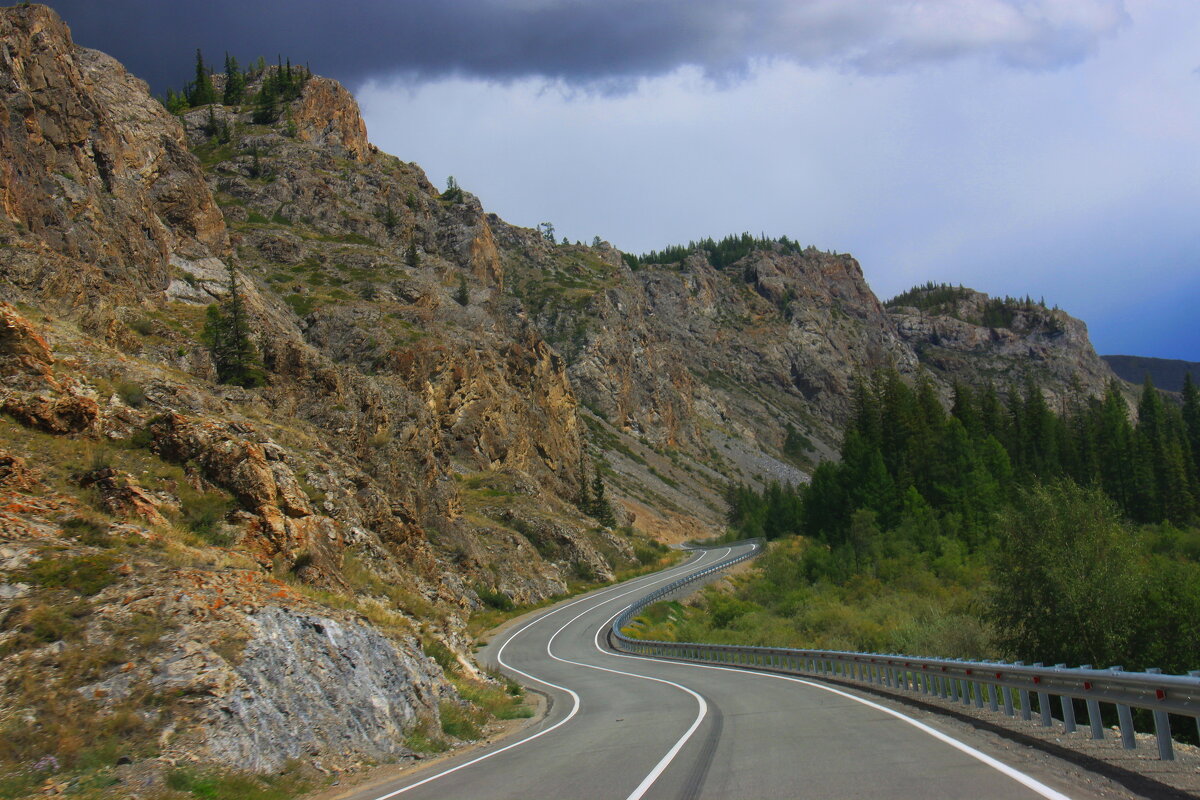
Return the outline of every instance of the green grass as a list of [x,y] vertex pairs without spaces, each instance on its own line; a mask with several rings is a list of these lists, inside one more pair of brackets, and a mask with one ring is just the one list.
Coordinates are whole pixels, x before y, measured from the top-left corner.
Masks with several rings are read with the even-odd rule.
[[313,311],[317,304],[317,298],[312,295],[289,294],[284,297],[284,300],[298,317],[302,318],[307,316]]
[[33,562],[18,574],[22,580],[47,588],[63,588],[85,596],[94,595],[120,579],[114,571],[116,560],[111,554],[100,554],[64,557],[49,557]]
[[432,754],[444,752],[449,749],[450,744],[441,734],[430,718],[423,718],[405,734],[404,745],[409,750],[419,753]]
[[482,737],[482,725],[486,718],[481,709],[468,707],[448,700],[442,700],[439,705],[442,733],[460,740],[476,740]]
[[378,247],[378,243],[372,239],[363,235],[355,233],[347,233],[343,234],[327,234],[319,235],[315,237],[318,241],[364,245],[365,246]]
[[636,638],[766,646],[902,653],[945,657],[992,658],[999,656],[991,630],[980,620],[976,607],[987,584],[985,570],[958,554],[949,552],[930,568],[917,563],[886,560],[874,574],[853,574],[838,583],[820,575],[820,565],[828,558],[826,549],[797,538],[772,543],[770,552],[756,561],[754,570],[733,580],[732,590],[710,586],[687,604],[663,603],[646,608],[630,631]]
[[314,784],[291,771],[286,771],[281,775],[258,775],[247,773],[225,773],[200,771],[192,768],[178,768],[168,773],[166,780],[167,787],[186,796],[208,800],[288,800],[311,789]]
[[200,492],[193,489],[188,484],[182,484],[179,491],[183,521],[186,528],[196,534],[207,543],[218,546],[228,546],[231,542],[221,526],[225,518],[236,504],[228,493],[217,490]]
[[461,697],[496,719],[507,720],[529,718],[533,716],[533,708],[523,702],[524,692],[521,686],[514,681],[498,673],[491,674],[501,682],[500,686],[479,681],[460,681],[455,684]]

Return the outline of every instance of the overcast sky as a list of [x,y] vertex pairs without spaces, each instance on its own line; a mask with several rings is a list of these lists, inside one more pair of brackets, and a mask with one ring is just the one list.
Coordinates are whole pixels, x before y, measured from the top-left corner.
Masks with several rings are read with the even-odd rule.
[[547,220],[572,241],[600,236],[633,253],[705,236],[750,230],[856,255],[881,299],[926,280],[957,282],[991,293],[1040,296],[1087,321],[1098,351],[1200,360],[1200,223],[1200,3],[1190,0],[409,0],[333,3],[322,0],[259,1],[70,0],[54,3],[81,43],[114,54],[158,91],[189,79],[195,46],[218,64],[226,49],[243,60],[279,53],[350,86],[362,105],[372,140],[384,150],[422,165],[439,186],[450,175],[509,222],[530,226]]

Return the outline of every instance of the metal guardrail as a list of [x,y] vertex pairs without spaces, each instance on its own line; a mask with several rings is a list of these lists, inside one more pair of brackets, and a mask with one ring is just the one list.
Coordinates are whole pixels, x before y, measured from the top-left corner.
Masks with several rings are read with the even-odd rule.
[[1057,698],[1064,732],[1076,731],[1075,700],[1083,701],[1092,739],[1105,739],[1100,703],[1116,705],[1121,740],[1126,749],[1136,748],[1132,708],[1152,711],[1160,759],[1174,760],[1169,713],[1195,718],[1200,733],[1200,670],[1186,676],[1162,674],[1159,670],[1126,673],[1120,666],[1101,669],[1033,664],[913,657],[904,655],[639,640],[626,636],[622,631],[644,608],[685,588],[693,591],[697,582],[763,552],[763,540],[746,540],[756,545],[752,551],[723,561],[667,585],[635,602],[613,622],[613,645],[629,653],[789,674],[826,676],[934,696],[997,712],[1002,708],[1007,716],[1032,720],[1035,695],[1041,726],[1053,726],[1052,698]]

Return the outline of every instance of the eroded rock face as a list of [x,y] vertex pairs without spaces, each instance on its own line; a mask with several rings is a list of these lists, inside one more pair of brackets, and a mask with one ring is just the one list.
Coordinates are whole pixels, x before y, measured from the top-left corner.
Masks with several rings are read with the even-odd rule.
[[23,492],[32,490],[38,483],[34,473],[28,466],[26,461],[21,458],[0,450],[0,488]]
[[359,757],[379,759],[405,752],[404,733],[419,717],[436,718],[438,699],[449,695],[440,669],[431,660],[414,658],[415,641],[406,653],[371,628],[277,607],[265,607],[248,617],[251,634],[238,664],[230,669],[227,689],[210,712],[208,746],[213,756],[225,763],[262,772],[279,769],[289,759],[304,758],[316,753],[357,753]]
[[154,526],[165,526],[169,524],[159,509],[159,503],[127,473],[122,474],[111,468],[105,468],[89,472],[80,478],[80,485],[84,488],[90,488],[95,490],[103,507],[115,516],[128,519],[135,519]]
[[[42,5],[8,8],[0,18],[0,93],[6,113],[0,121],[0,207],[0,238],[13,243],[42,245],[49,253],[28,263],[0,266],[0,272],[22,290],[81,303],[99,296],[133,297],[167,288],[169,257],[175,253],[196,257],[223,255],[228,246],[223,217],[213,201],[177,120],[150,96],[145,85],[107,55],[75,46],[63,21]],[[60,280],[63,258],[72,264],[70,284]]]
[[16,372],[25,372],[39,374],[48,374],[48,369],[54,360],[48,343],[29,321],[22,316],[8,303],[0,302],[0,375]]
[[12,394],[0,406],[0,410],[12,416],[23,425],[53,434],[77,434],[93,431],[100,417],[99,406],[95,400],[86,396],[68,395],[53,397],[41,394],[27,395]]
[[355,99],[339,82],[315,76],[305,84],[302,94],[292,114],[297,130],[297,136],[300,140],[336,153],[342,153],[360,162],[367,161],[374,149],[367,140],[367,131]]
[[927,311],[901,306],[889,310],[899,334],[919,355],[922,363],[948,383],[958,382],[978,388],[989,382],[1002,391],[1012,386],[1021,387],[1029,380],[1041,387],[1051,400],[1078,395],[1099,396],[1116,376],[1094,350],[1084,323],[1063,311],[1032,303],[1014,303],[1011,318],[1003,325],[984,325],[984,314],[992,297],[972,290],[960,290],[960,296],[941,307]]
[[[906,373],[916,369],[917,359],[866,284],[858,263],[850,256],[765,247],[724,268],[714,268],[700,251],[677,265],[649,265],[631,272],[611,249],[599,248],[599,256],[574,283],[592,283],[595,289],[563,292],[565,302],[547,303],[532,319],[546,337],[566,351],[571,377],[582,400],[617,427],[664,446],[702,454],[716,444],[709,432],[717,428],[745,441],[774,461],[788,423],[832,443],[849,408],[850,389],[855,376],[892,363]],[[544,244],[508,227],[499,239],[514,249],[523,249],[529,262],[544,258]],[[521,273],[522,292],[537,297],[542,279],[535,271]]]

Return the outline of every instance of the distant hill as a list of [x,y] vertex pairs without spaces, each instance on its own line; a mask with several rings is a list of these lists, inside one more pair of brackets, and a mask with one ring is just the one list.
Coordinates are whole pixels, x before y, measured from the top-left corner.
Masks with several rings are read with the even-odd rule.
[[1189,372],[1194,382],[1200,383],[1200,362],[1137,356],[1117,355],[1104,355],[1102,357],[1116,374],[1124,380],[1137,384],[1142,384],[1148,373],[1155,386],[1161,389],[1177,392],[1182,390],[1185,377]]

